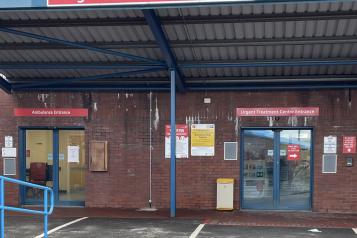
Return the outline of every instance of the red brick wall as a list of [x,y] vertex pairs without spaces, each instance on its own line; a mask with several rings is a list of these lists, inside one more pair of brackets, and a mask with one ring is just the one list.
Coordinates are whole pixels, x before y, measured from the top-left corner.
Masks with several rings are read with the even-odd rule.
[[[177,96],[177,123],[213,123],[216,127],[216,157],[193,157],[177,160],[177,208],[214,208],[216,201],[216,179],[220,177],[235,177],[235,207],[239,209],[239,161],[223,161],[223,141],[240,141],[240,132],[236,133],[236,127],[260,126],[268,128],[269,122],[266,117],[256,118],[249,117],[241,118],[236,122],[235,107],[257,107],[316,106],[320,107],[320,116],[307,118],[299,117],[296,126],[310,126],[314,128],[314,153],[315,165],[313,211],[357,212],[357,179],[356,166],[346,168],[341,146],[342,135],[356,135],[357,121],[357,92],[352,90],[351,105],[348,101],[348,90],[321,90],[323,91],[253,92],[215,92],[182,94]],[[49,93],[44,95],[36,93],[17,93],[12,95],[0,94],[1,113],[0,146],[3,146],[5,135],[13,135],[17,147],[18,139],[18,126],[85,126],[86,140],[88,146],[90,140],[109,140],[109,172],[86,172],[86,207],[109,207],[140,208],[148,205],[149,195],[149,111],[150,102],[148,93]],[[169,160],[164,158],[164,127],[170,120],[169,93],[153,93],[153,120],[155,119],[156,99],[159,117],[157,129],[153,128],[153,151],[152,155],[153,183],[153,205],[160,208],[169,208]],[[78,118],[13,118],[12,111],[14,107],[89,107],[90,115],[88,119]],[[331,134],[338,136],[338,167],[337,174],[321,174],[323,137]],[[9,189],[6,199],[17,204],[18,194],[17,189]],[[273,122],[274,126],[290,126],[287,117],[281,117]],[[204,96],[212,98],[212,104],[203,104]],[[97,106],[97,112],[93,106],[95,102]],[[2,172],[2,162],[0,166]]]
[[[1,107],[0,114],[0,148],[4,147],[4,135],[14,135],[14,146],[18,145],[17,135],[16,122],[13,118],[13,108],[15,104],[15,99],[11,96],[4,93],[0,89],[0,109]],[[5,203],[11,205],[18,204],[19,199],[19,193],[17,187],[10,184],[6,184]],[[1,159],[0,164],[0,175],[3,171],[3,159]]]

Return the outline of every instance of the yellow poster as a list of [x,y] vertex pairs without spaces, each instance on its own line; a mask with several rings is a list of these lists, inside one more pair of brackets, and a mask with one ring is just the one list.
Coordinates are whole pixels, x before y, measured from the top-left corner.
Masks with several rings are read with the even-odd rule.
[[191,127],[191,156],[214,156],[215,138],[215,125],[213,124],[193,124]]

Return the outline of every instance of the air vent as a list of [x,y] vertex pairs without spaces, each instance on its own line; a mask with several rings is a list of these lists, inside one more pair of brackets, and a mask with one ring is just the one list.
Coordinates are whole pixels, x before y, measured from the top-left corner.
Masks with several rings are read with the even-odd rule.
[[335,154],[325,154],[323,155],[322,172],[325,173],[336,173],[337,171],[337,155]]
[[3,159],[4,163],[4,167],[2,168],[4,168],[3,173],[5,175],[16,175],[16,159],[14,158],[5,158]]
[[237,142],[224,142],[224,160],[237,160]]

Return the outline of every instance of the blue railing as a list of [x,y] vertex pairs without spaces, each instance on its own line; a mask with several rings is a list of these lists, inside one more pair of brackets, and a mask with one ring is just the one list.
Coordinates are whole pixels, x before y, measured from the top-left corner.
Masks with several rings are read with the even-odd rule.
[[[48,216],[52,213],[54,206],[54,199],[53,190],[48,187],[35,184],[26,182],[19,180],[6,177],[0,175],[0,212],[1,210],[0,219],[0,238],[4,238],[4,232],[5,234],[4,228],[5,210],[19,212],[34,214],[44,215],[44,237],[47,238],[48,236],[47,232],[48,230]],[[5,182],[15,183],[16,184],[34,188],[39,189],[44,191],[44,195],[43,204],[44,206],[43,211],[39,210],[34,210],[22,208],[13,207],[5,205]],[[50,193],[50,204],[48,204],[48,192]],[[48,205],[50,207],[48,210]]]

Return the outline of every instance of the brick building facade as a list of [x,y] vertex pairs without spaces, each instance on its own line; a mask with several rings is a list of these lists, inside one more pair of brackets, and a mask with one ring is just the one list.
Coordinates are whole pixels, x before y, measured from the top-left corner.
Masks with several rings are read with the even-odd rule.
[[[340,90],[312,90],[308,91],[292,91],[210,92],[202,93],[194,92],[177,95],[177,124],[209,123],[215,125],[215,157],[190,157],[186,159],[177,159],[177,208],[189,208],[212,209],[216,207],[216,179],[222,177],[235,178],[234,207],[240,209],[240,153],[237,161],[223,161],[223,143],[229,141],[237,141],[240,145],[241,127],[264,127],[313,128],[313,171],[312,210],[318,212],[357,212],[357,189],[354,185],[357,181],[356,166],[345,167],[345,157],[342,153],[342,136],[353,136],[357,134],[356,91]],[[150,93],[105,93],[101,92],[83,93],[15,93],[10,95],[0,92],[1,115],[0,146],[4,146],[4,136],[9,135],[14,136],[14,146],[19,147],[19,127],[42,126],[56,127],[71,126],[80,126],[85,128],[86,153],[85,207],[104,207],[139,208],[147,206],[149,198],[150,102]],[[170,112],[169,93],[153,93],[151,103],[153,109],[152,114],[152,197],[153,205],[158,208],[169,208],[169,159],[164,159],[165,135],[165,125],[169,124]],[[320,107],[319,117],[248,117],[236,118],[235,111],[237,107]],[[89,118],[58,118],[14,117],[13,110],[18,107],[25,108],[89,108]],[[88,143],[92,140],[107,140],[109,155],[108,172],[89,172],[88,167]],[[323,137],[329,135],[337,136],[337,151],[338,157],[337,174],[322,174]],[[19,190],[8,186],[6,196],[7,203],[19,205]],[[203,102],[204,97],[212,98],[210,105]],[[18,156],[17,162],[23,159]],[[16,174],[21,172],[19,167]],[[4,163],[0,163],[1,170]]]

